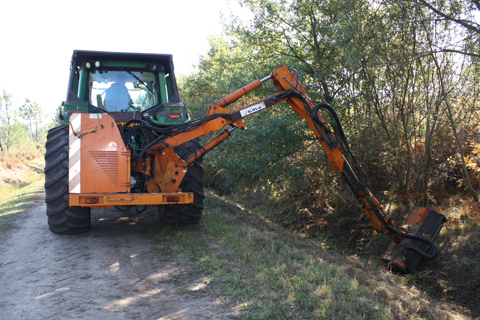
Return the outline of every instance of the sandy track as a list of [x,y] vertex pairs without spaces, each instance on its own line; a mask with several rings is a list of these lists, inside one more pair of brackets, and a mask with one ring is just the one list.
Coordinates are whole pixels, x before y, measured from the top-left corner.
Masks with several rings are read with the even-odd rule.
[[135,213],[123,213],[116,210],[97,209],[92,211],[92,229],[89,233],[71,236],[60,236],[50,233],[46,224],[45,205],[39,203],[39,207],[16,215],[16,227],[0,237],[0,319],[224,319],[228,318],[228,308],[222,304],[221,299],[209,296],[201,290],[201,285],[195,281],[179,284],[178,277],[184,278],[185,269],[174,261],[175,257],[162,257],[145,234],[144,227],[139,223],[131,223]]

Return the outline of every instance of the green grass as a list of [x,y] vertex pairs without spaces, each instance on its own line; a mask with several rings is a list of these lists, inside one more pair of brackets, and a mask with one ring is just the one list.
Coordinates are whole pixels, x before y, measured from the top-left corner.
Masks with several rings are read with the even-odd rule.
[[308,239],[303,239],[265,221],[255,214],[236,205],[211,194],[205,200],[204,218],[199,225],[183,229],[176,228],[150,229],[160,255],[175,255],[175,260],[190,266],[187,282],[192,281],[191,277],[206,284],[203,291],[224,297],[230,302],[235,315],[243,319],[447,319],[450,307],[426,298],[425,294],[414,287],[406,287],[401,277],[386,272],[357,259],[349,260],[331,251],[327,251]]
[[0,153],[0,232],[9,226],[15,214],[24,210],[27,208],[37,204],[38,200],[43,197],[44,174],[43,173],[44,161],[41,149],[7,151]]
[[36,181],[28,185],[10,192],[11,195],[9,200],[5,200],[2,202],[0,202],[0,232],[1,232],[8,228],[15,214],[21,212],[30,207],[38,205],[38,202],[44,197],[43,188],[44,181],[42,175],[42,179]]
[[431,296],[445,302],[453,301],[460,305],[463,312],[470,314],[476,319],[480,318],[480,269],[478,261],[478,245],[480,241],[480,205],[471,201],[464,201],[469,205],[463,205],[457,208],[452,206],[443,211],[449,221],[444,227],[437,241],[440,254],[436,260],[426,262],[424,271],[408,277],[408,281],[422,288]]

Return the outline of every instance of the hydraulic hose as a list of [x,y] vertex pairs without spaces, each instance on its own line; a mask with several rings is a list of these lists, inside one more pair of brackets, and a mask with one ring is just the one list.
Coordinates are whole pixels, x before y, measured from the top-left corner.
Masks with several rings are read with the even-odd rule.
[[[377,217],[386,228],[393,233],[401,237],[414,240],[418,240],[427,244],[432,250],[432,254],[427,254],[417,247],[412,245],[404,245],[405,248],[413,250],[425,259],[432,260],[436,257],[438,252],[435,244],[429,239],[425,237],[418,235],[403,232],[393,227],[392,225],[388,224],[384,217],[377,206],[375,205],[370,197],[365,196],[371,207],[375,213]],[[364,194],[367,195],[366,190],[363,190]]]
[[[412,245],[404,245],[405,248],[413,250],[425,259],[429,260],[433,260],[437,255],[438,251],[435,244],[429,239],[425,237],[418,235],[403,232],[395,228],[386,222],[383,216],[378,208],[368,196],[367,198],[370,205],[381,222],[389,231],[401,237],[409,239],[416,240],[423,242],[429,246],[432,250],[432,254],[427,254],[417,247]],[[324,103],[320,103],[315,105],[315,107],[312,111],[311,117],[316,123],[321,122],[318,118],[318,109],[323,108],[331,113],[337,126],[339,131],[340,139],[342,140],[347,152],[351,155],[355,162],[355,163],[361,172],[363,177],[365,177],[365,174],[362,169],[356,158],[353,154],[350,149],[344,133],[342,125],[338,116],[336,112],[332,106],[328,104]],[[364,189],[364,195],[368,194]],[[366,185],[361,184],[365,189]]]
[[421,250],[417,247],[412,245],[405,245],[405,248],[413,250],[425,259],[429,260],[433,260],[437,255],[438,252],[435,244],[429,239],[425,237],[417,235],[402,232],[390,226],[389,230],[390,230],[396,234],[405,238],[421,241],[425,243],[432,249],[432,253],[431,254],[427,254]]

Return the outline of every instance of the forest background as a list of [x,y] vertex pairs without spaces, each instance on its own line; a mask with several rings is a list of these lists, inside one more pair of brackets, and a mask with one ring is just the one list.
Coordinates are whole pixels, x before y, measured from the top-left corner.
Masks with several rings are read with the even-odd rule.
[[[299,72],[301,80],[314,101],[332,104],[341,118],[346,135],[354,151],[376,190],[388,197],[414,204],[440,204],[453,193],[462,193],[478,201],[479,175],[479,114],[478,91],[480,30],[477,21],[480,5],[478,1],[316,1],[312,0],[292,1],[249,0],[239,2],[254,15],[249,23],[233,18],[225,27],[227,36],[211,39],[211,49],[200,61],[197,71],[181,78],[182,99],[194,110],[196,117],[200,117],[212,102],[254,80],[262,78],[283,63]],[[339,183],[328,167],[325,155],[318,148],[304,122],[286,106],[261,114],[252,119],[247,130],[218,150],[209,162],[216,172],[224,171],[230,178],[229,187],[247,187],[253,191],[257,189],[273,197],[281,195],[300,196],[318,192],[319,188],[328,188],[330,193],[340,192],[336,187]],[[244,104],[272,93],[274,89],[270,86],[238,103]]]
[[[211,103],[254,80],[263,78],[282,64],[297,70],[301,81],[314,101],[330,103],[338,113],[351,148],[368,176],[373,189],[390,213],[400,221],[407,210],[416,205],[428,206],[446,214],[453,226],[456,242],[443,243],[440,248],[447,251],[462,243],[462,256],[472,275],[480,274],[473,249],[467,243],[478,243],[480,172],[480,105],[479,101],[480,55],[480,0],[343,1],[333,0],[238,0],[239,5],[250,13],[250,19],[241,19],[233,14],[224,18],[224,35],[210,38],[210,49],[201,59],[193,72],[179,76],[181,97],[194,118],[202,117]],[[375,238],[363,219],[361,210],[341,178],[333,172],[326,156],[302,119],[287,105],[280,105],[247,119],[248,130],[235,133],[233,137],[205,157],[207,185],[222,194],[231,194],[249,199],[251,207],[268,206],[267,217],[305,236],[320,236],[333,239],[347,229],[343,244],[331,241],[330,246],[339,246],[344,252],[362,254]],[[54,125],[53,115],[46,115],[34,101],[16,102],[4,87],[0,96],[0,149],[2,166],[12,167],[12,150],[42,150],[46,131]],[[276,92],[273,86],[266,85],[236,103],[232,109]],[[467,293],[480,297],[478,281],[472,281]],[[458,272],[444,267],[444,273]]]

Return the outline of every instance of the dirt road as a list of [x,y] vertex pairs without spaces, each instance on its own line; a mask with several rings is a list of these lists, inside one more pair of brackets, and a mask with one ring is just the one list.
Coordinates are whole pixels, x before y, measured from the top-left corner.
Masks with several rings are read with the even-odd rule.
[[163,257],[160,252],[154,250],[154,246],[146,235],[145,226],[134,210],[126,213],[110,209],[98,209],[92,211],[92,229],[89,233],[72,236],[60,236],[50,233],[46,224],[45,206],[40,202],[38,207],[18,214],[14,223],[17,227],[0,236],[0,319],[218,319],[228,319],[229,310],[219,298],[209,296],[203,289],[204,285],[200,280],[189,278],[189,284],[177,279],[186,279],[184,266],[175,261],[175,256]]

